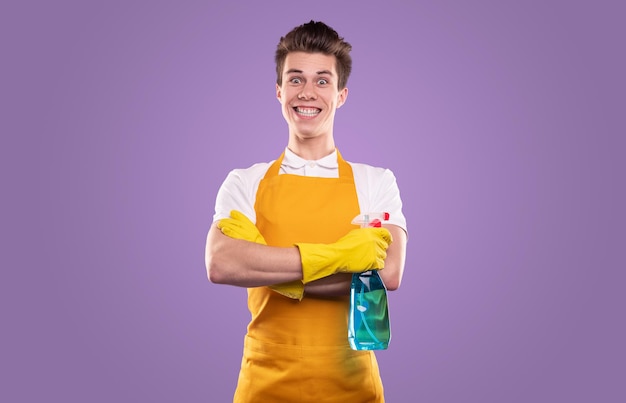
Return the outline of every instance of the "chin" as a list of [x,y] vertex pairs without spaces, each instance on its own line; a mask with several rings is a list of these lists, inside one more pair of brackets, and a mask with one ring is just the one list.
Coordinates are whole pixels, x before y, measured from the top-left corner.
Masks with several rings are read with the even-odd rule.
[[322,132],[315,130],[295,130],[294,133],[296,133],[297,137],[304,138],[313,138],[320,137],[322,136]]

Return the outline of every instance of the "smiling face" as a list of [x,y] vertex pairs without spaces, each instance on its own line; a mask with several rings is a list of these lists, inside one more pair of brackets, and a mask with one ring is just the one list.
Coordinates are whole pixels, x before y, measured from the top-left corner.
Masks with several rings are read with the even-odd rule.
[[333,128],[335,112],[346,100],[348,92],[347,87],[339,91],[335,56],[319,53],[291,52],[286,57],[282,74],[282,85],[276,85],[277,97],[282,106],[282,113],[289,126],[289,142],[288,147],[297,154],[310,159],[316,159],[328,154],[334,150]]

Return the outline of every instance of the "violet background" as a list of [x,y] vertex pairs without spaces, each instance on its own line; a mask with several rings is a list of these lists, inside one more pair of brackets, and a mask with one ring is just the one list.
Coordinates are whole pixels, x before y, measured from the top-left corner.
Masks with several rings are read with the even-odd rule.
[[393,337],[389,350],[377,353],[389,402],[626,402],[625,300],[625,104],[624,5],[617,1],[387,1],[383,2],[177,1],[59,1],[4,1],[0,4],[2,172],[2,277],[1,286],[0,401],[9,402],[229,402],[235,386],[247,316],[244,289],[209,284],[204,270],[204,244],[218,187],[230,169],[276,158],[286,144],[287,132],[275,97],[273,53],[279,37],[295,26],[313,19],[328,22],[354,46],[349,99],[336,117],[336,143],[346,158],[391,168],[397,176],[409,225],[410,240],[403,286],[390,296]]

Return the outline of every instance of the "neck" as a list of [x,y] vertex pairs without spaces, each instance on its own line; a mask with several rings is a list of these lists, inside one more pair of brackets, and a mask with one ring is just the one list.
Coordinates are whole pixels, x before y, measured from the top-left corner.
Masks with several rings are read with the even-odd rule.
[[297,155],[302,158],[308,160],[318,160],[330,154],[335,151],[335,145],[334,140],[331,136],[324,138],[325,137],[309,138],[301,138],[294,136],[292,136],[288,144],[288,148]]

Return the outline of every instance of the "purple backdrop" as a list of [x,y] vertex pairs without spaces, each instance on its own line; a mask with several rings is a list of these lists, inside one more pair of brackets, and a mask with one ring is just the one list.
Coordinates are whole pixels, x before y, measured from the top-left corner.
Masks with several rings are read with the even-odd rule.
[[397,176],[411,232],[403,287],[390,296],[393,337],[389,350],[378,353],[388,401],[441,403],[626,402],[625,300],[625,116],[624,6],[608,1],[459,1],[332,2],[212,1],[3,2],[0,8],[3,224],[1,377],[0,400],[10,402],[229,402],[236,382],[247,314],[244,289],[209,284],[204,269],[204,244],[218,187],[230,169],[276,158],[286,144],[287,130],[275,98],[273,52],[280,35],[309,19],[324,20],[353,44],[354,69],[348,101],[336,117],[336,141],[346,158],[391,168]]

